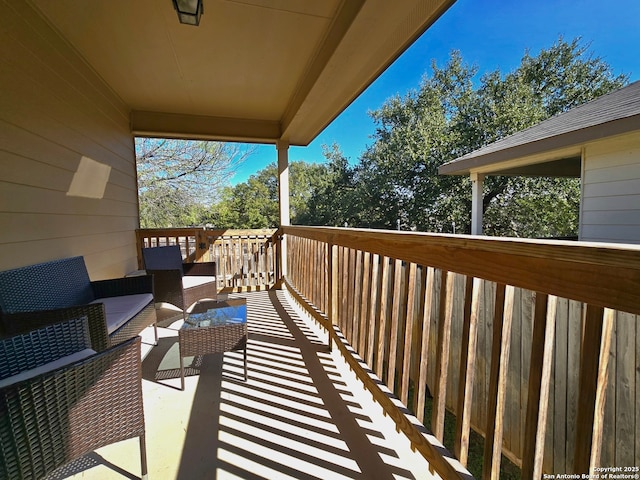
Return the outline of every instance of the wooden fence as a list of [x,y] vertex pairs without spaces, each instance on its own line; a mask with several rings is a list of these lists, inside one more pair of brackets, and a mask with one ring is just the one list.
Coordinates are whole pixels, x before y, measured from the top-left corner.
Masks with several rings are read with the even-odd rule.
[[[443,439],[445,408],[456,416],[454,453],[466,466],[471,427],[484,437],[483,478],[498,478],[501,453],[522,467],[522,478],[540,478],[543,473],[585,473],[597,466],[633,467],[640,464],[640,412],[640,337],[636,333],[640,311],[640,247],[541,241],[313,227],[283,227],[287,254],[287,284],[319,313],[338,326],[352,348],[438,438]],[[421,443],[421,433],[397,416],[400,427],[429,460],[434,453]],[[354,364],[375,397],[375,384]],[[432,397],[430,418],[424,418],[428,395]],[[376,396],[385,405],[384,395]]]
[[137,237],[139,268],[143,269],[141,248],[168,245],[180,245],[185,262],[216,261],[217,268],[218,288],[222,291],[239,291],[256,290],[273,286],[276,279],[277,255],[277,244],[274,240],[275,229],[252,230],[244,230],[192,228],[179,228],[175,229],[140,229],[136,231]]

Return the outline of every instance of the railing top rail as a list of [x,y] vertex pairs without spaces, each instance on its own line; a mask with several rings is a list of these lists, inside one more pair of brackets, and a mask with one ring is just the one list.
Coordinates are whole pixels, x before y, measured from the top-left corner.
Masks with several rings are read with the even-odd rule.
[[368,251],[382,254],[386,242],[410,246],[419,241],[423,246],[455,248],[521,255],[530,257],[547,258],[605,265],[631,267],[640,269],[640,245],[586,242],[579,242],[567,240],[533,239],[471,235],[459,235],[419,232],[333,227],[291,226],[280,227],[283,232],[303,237],[320,240],[338,245],[351,247],[354,242],[361,251],[365,242]]
[[166,237],[191,235],[197,232],[202,232],[209,236],[271,236],[278,230],[274,228],[270,229],[212,229],[201,227],[182,227],[178,228],[169,228],[137,229],[136,231],[139,235],[152,237],[157,236]]
[[595,305],[640,314],[640,246],[590,243],[553,240],[536,240],[479,236],[325,227],[281,226],[282,233],[314,239],[337,245],[369,252],[426,266],[430,266],[557,296],[581,301]]

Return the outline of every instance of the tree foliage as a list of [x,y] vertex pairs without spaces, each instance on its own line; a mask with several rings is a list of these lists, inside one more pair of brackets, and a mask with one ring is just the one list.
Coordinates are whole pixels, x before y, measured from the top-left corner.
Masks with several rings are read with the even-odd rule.
[[[432,63],[432,76],[424,76],[418,89],[390,99],[370,114],[376,124],[374,139],[350,174],[355,180],[357,205],[361,206],[355,225],[394,229],[399,221],[402,227],[420,230],[465,233],[470,231],[471,189],[469,178],[437,175],[440,165],[624,85],[628,79],[623,75],[615,76],[603,60],[592,55],[579,39],[568,42],[561,38],[552,46],[535,56],[527,52],[516,70],[505,75],[498,70],[477,77],[477,67],[466,64],[455,50],[444,67]],[[507,177],[486,177],[484,189],[485,233],[492,235],[525,236],[563,236],[577,233],[579,202],[579,182],[575,179]]]
[[197,224],[207,205],[216,199],[221,189],[233,174],[235,169],[249,153],[234,144],[215,142],[144,138],[136,138],[136,154],[141,226],[144,228],[177,227]]
[[[279,226],[278,170],[276,164],[272,163],[262,170],[253,175],[245,182],[223,189],[221,201],[211,207],[202,223],[210,224],[218,228],[270,228]],[[289,164],[290,188],[290,210],[293,223],[299,223],[299,218],[309,218],[307,213],[309,201],[313,193],[324,180],[327,168],[323,165],[298,161]]]

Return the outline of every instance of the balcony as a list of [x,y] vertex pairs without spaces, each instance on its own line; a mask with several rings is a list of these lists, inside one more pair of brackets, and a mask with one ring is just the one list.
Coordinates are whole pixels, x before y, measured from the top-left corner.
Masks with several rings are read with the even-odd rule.
[[[192,231],[139,232],[139,241],[179,243],[189,261],[218,260],[221,293],[271,299],[274,289],[285,289],[325,332],[310,359],[328,361],[324,348],[329,343],[366,388],[339,385],[339,392],[367,392],[434,472],[447,479],[465,476],[440,446],[451,413],[455,417],[450,449],[463,465],[468,463],[471,431],[485,438],[479,477],[498,478],[503,455],[522,468],[523,478],[540,478],[541,473],[584,473],[598,466],[640,466],[639,394],[637,320],[640,309],[640,249],[631,247],[286,226],[276,233]],[[133,135],[263,142],[276,145],[281,184],[287,186],[288,145],[306,145],[454,2],[448,1],[348,2],[302,1],[295,12],[241,2],[221,2],[207,7],[207,19],[196,31],[181,29],[169,0],[156,8],[142,3],[124,16],[119,2],[102,2],[100,9],[84,9],[78,0],[63,2],[4,2],[0,22],[6,34],[0,56],[6,71],[1,80],[7,103],[1,114],[4,127],[2,195],[7,201],[3,211],[1,253],[4,269],[76,254],[86,256],[96,279],[122,274],[134,267],[133,232],[139,220]],[[280,408],[278,400],[303,393],[305,409],[318,398],[308,392],[335,377],[335,368],[310,372],[313,382],[299,372],[279,397],[254,384],[284,381],[295,363],[280,337],[265,352],[264,345],[251,344],[250,379],[246,385],[233,379],[238,360],[230,353],[221,365],[206,357],[198,375],[189,377],[187,392],[177,392],[173,376],[156,379],[157,356],[170,353],[171,339],[166,339],[145,358],[145,390],[151,478],[189,477],[192,466],[210,469],[223,437],[229,476],[259,478],[267,467],[289,476],[313,476],[295,469],[304,460],[343,475],[369,466],[377,456],[355,449],[347,435],[381,438],[369,428],[342,431],[337,441],[354,449],[352,459],[339,464],[344,448],[334,447],[317,462],[309,450],[275,448],[279,433],[271,410],[267,427],[252,417],[251,432],[260,427],[260,435],[248,435],[238,411],[266,414],[239,401],[222,424],[222,404],[207,400],[269,393],[272,409]],[[112,457],[107,449],[86,460],[108,464],[89,472],[128,478],[138,473],[134,449],[124,446]],[[291,414],[288,441],[335,437],[313,428],[313,436],[294,432]],[[211,45],[224,45],[224,59],[200,67]],[[281,188],[281,223],[288,224],[287,189]],[[197,429],[216,433],[214,445],[202,445]],[[262,439],[246,449],[231,441],[230,431],[241,440]],[[279,318],[294,308],[286,302],[275,310]],[[267,452],[268,446],[291,455],[284,460]],[[80,189],[69,188],[85,176],[93,179]],[[181,407],[193,414],[175,425]],[[358,410],[351,400],[332,408]],[[287,360],[261,360],[276,351]],[[362,407],[378,428],[372,406]],[[238,18],[253,29],[237,29]],[[275,368],[276,375],[263,375],[266,368]],[[395,456],[382,445],[386,460]],[[229,77],[248,80],[228,84]],[[137,28],[123,28],[123,19]],[[99,175],[85,175],[87,166]]]

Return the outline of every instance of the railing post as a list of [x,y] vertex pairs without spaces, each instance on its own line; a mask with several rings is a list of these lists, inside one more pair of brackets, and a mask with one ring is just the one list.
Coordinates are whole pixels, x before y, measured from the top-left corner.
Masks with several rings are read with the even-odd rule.
[[274,239],[273,243],[275,252],[274,251],[275,259],[275,269],[274,288],[282,288],[283,279],[282,268],[282,244],[283,234],[281,229],[278,229],[274,234]]
[[206,234],[206,229],[204,228],[202,229],[197,229],[195,233],[196,241],[196,252],[194,262],[208,262],[210,258],[208,238]]
[[141,230],[140,229],[136,229],[136,250],[138,269],[143,271],[144,267],[144,266],[142,254],[142,249],[144,246],[144,242]]

